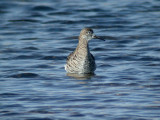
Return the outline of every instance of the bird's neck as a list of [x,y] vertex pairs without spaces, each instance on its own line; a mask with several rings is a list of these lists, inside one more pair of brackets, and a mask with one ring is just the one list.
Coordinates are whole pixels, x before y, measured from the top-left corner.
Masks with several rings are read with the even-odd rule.
[[87,40],[80,39],[82,40],[79,40],[79,42],[77,48],[76,48],[78,53],[85,56],[86,55],[90,54],[88,42]]

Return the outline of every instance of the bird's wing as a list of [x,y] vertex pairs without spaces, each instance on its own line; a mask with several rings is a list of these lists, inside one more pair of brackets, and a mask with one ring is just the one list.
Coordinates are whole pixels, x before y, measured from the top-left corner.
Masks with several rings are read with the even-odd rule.
[[72,55],[73,57],[74,51],[68,55],[67,60],[68,61],[71,57]]

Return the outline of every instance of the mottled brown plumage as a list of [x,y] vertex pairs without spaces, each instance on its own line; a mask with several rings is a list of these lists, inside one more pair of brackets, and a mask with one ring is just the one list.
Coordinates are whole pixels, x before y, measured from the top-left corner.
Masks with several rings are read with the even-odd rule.
[[96,68],[95,60],[92,54],[90,53],[88,44],[89,40],[93,39],[91,38],[95,38],[102,39],[98,37],[93,34],[93,30],[89,28],[83,28],[85,29],[81,30],[79,38],[79,42],[76,49],[67,57],[67,64],[65,66],[65,70],[69,73],[86,73],[84,74],[94,73],[94,72]]

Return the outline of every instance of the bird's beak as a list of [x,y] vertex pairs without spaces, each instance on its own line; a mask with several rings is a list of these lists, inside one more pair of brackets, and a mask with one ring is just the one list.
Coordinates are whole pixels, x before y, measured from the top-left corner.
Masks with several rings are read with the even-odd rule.
[[105,41],[106,40],[101,37],[94,35],[93,34],[92,38],[101,40]]

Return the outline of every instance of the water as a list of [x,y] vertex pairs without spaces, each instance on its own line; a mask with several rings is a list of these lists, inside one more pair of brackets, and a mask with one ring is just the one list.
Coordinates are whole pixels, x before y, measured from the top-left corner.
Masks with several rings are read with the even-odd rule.
[[[120,0],[116,1],[110,0],[95,1],[91,0],[83,0],[79,1],[69,0],[47,0],[43,1],[29,0],[1,0],[0,3],[0,79],[0,119],[3,120],[90,120],[160,120],[160,31],[160,0]],[[66,74],[64,67],[66,58],[75,48],[77,44],[77,38],[80,32],[83,27],[90,27],[94,30],[96,35],[103,36],[106,40],[105,42],[97,40],[90,41],[90,48],[92,53],[95,57],[97,65],[97,69],[94,76],[79,76]]]

